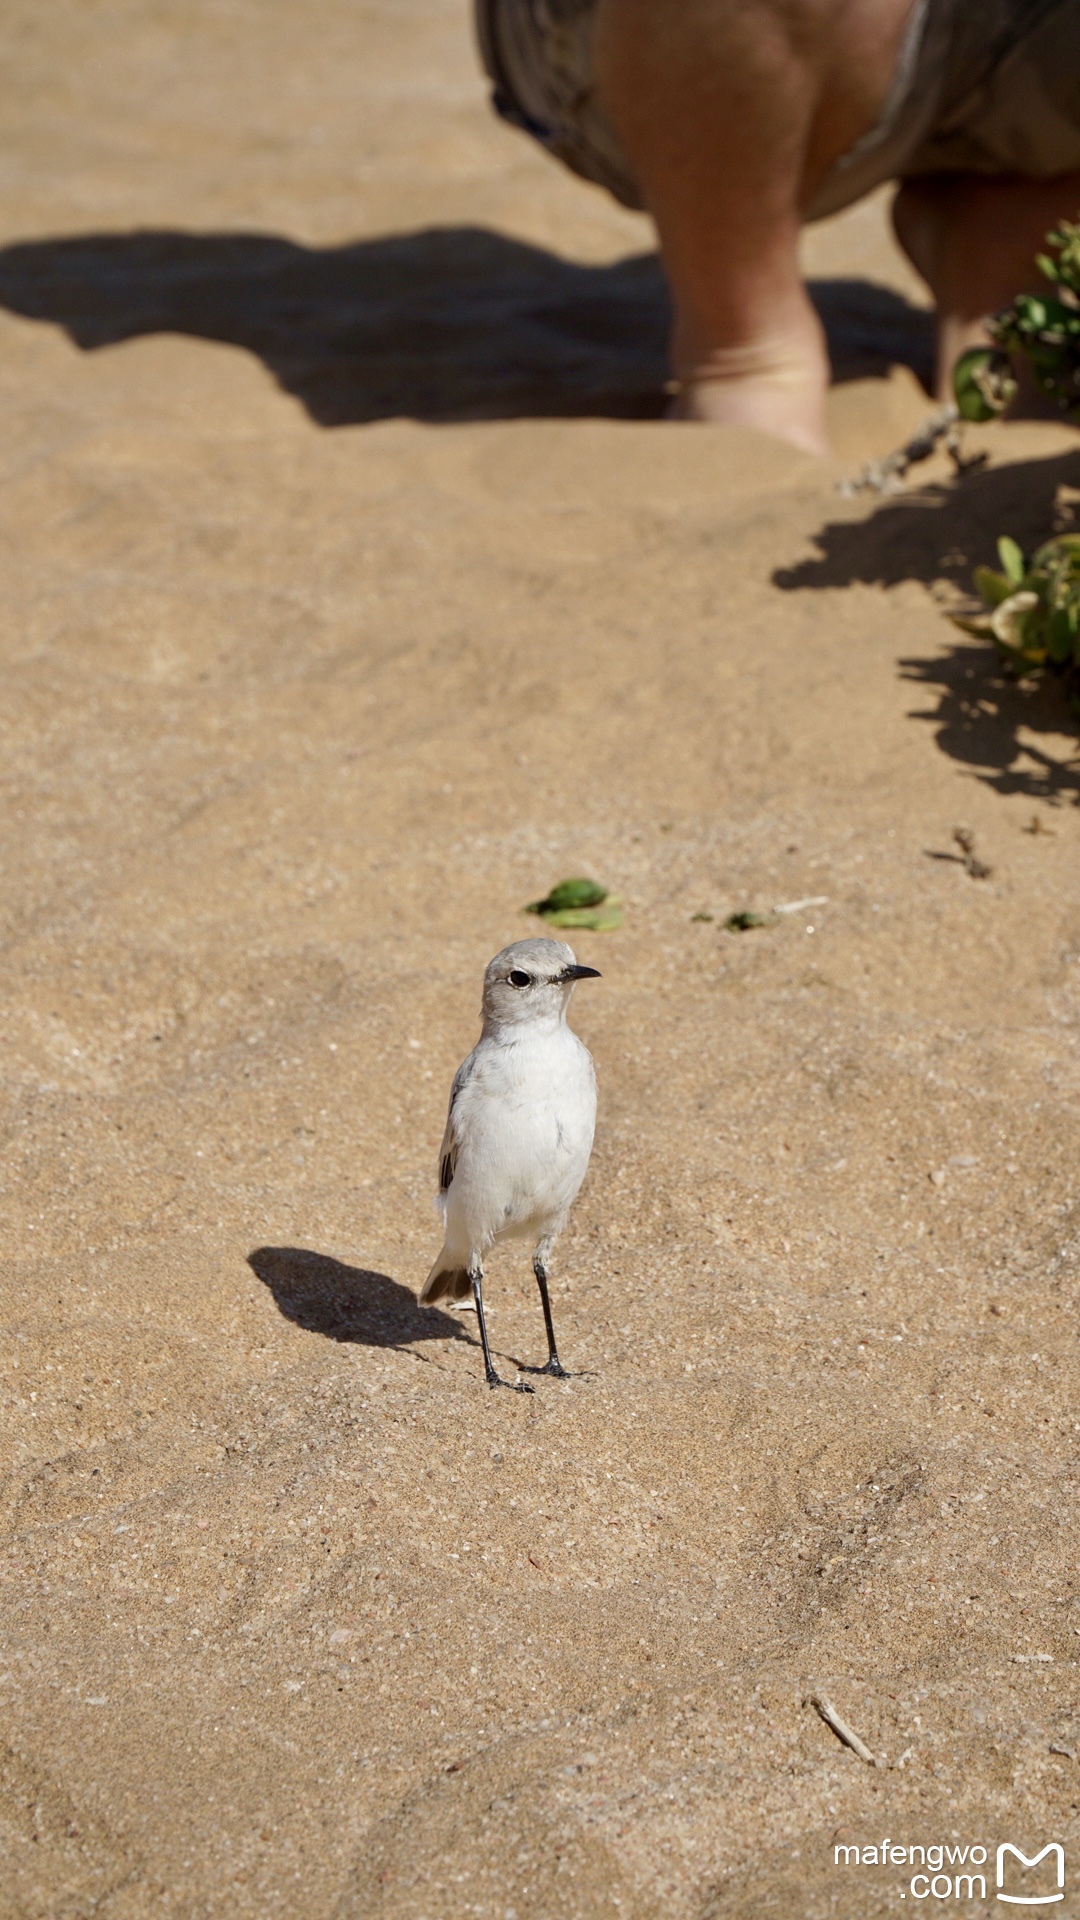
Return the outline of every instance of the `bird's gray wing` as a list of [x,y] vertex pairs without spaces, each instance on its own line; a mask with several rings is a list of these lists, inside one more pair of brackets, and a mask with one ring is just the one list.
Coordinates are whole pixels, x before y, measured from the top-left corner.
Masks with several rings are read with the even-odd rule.
[[461,1093],[471,1078],[475,1067],[475,1055],[471,1054],[458,1069],[452,1084],[447,1119],[439,1155],[439,1193],[444,1196],[453,1182],[459,1150],[459,1141],[455,1120],[455,1108]]

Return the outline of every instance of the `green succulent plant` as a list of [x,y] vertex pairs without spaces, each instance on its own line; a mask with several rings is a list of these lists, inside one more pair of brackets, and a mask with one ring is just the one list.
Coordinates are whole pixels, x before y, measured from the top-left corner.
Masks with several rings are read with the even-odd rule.
[[980,565],[974,572],[974,584],[989,611],[977,615],[951,614],[958,628],[991,641],[1018,677],[1049,668],[1065,679],[1074,711],[1080,714],[1080,535],[1060,535],[1046,542],[1027,560],[1015,541],[1006,535],[997,541],[1001,572]]
[[1036,385],[1053,398],[1067,417],[1080,418],[1080,224],[1064,221],[1046,236],[1052,252],[1036,256],[1036,263],[1052,289],[1042,293],[1020,295],[991,318],[987,326],[994,345],[971,349],[959,357],[953,370],[954,397],[961,417],[974,422],[986,422],[1002,414],[1017,391],[1016,365],[1026,359]]

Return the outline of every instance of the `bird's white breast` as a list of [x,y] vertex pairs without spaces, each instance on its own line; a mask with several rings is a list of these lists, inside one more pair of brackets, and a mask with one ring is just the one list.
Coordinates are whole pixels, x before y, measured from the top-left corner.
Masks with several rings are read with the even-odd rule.
[[472,1058],[472,1071],[455,1104],[455,1126],[459,1144],[455,1174],[447,1199],[447,1227],[477,1248],[509,1235],[559,1231],[584,1177],[592,1147],[596,1108],[595,1076],[589,1052],[567,1026],[561,1023],[543,1031],[485,1037]]

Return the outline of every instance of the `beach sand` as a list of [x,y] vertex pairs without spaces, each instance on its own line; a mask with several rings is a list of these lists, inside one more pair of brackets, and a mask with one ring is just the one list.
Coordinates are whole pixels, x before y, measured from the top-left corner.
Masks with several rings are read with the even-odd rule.
[[[1076,1396],[1080,766],[1061,693],[1012,685],[941,613],[1003,530],[1029,543],[1069,520],[1080,455],[1068,429],[1019,425],[970,435],[990,464],[955,488],[943,458],[899,501],[840,497],[837,478],[896,444],[927,411],[928,318],[877,199],[811,232],[806,253],[836,353],[832,465],[747,433],[662,423],[665,309],[649,231],[491,116],[463,2],[11,0],[0,182],[5,1145],[0,1800],[3,1920],[262,1920],[825,1920],[896,1914],[913,1865],[835,1864],[835,1845],[1066,1845],[1071,1905],[1080,1836],[1080,1416]],[[450,1076],[475,1039],[482,967],[502,944],[538,930],[523,904],[579,872],[623,896],[625,928],[575,941],[603,977],[576,990],[571,1017],[597,1059],[601,1112],[592,1169],[554,1263],[553,1309],[569,1380],[526,1397],[485,1388],[474,1319],[414,1304],[440,1237],[431,1199]],[[487,1291],[494,1344],[510,1369],[545,1353],[527,1248],[492,1257]],[[822,1688],[879,1760],[859,1761],[805,1702]],[[727,932],[729,913],[824,897],[757,930]],[[991,876],[973,880],[957,857],[953,828],[968,825]],[[915,1910],[996,1912],[991,1851],[985,1896]]]

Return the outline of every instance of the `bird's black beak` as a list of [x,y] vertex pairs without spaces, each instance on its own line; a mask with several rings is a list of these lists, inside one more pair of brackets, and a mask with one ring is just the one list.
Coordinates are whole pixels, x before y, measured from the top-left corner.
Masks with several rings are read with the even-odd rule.
[[562,976],[564,981],[574,981],[586,978],[597,978],[602,977],[599,970],[589,967],[575,964],[566,968]]

